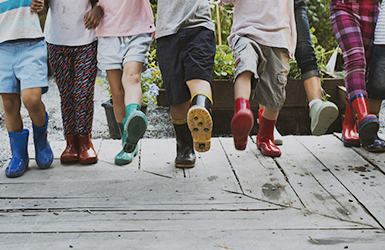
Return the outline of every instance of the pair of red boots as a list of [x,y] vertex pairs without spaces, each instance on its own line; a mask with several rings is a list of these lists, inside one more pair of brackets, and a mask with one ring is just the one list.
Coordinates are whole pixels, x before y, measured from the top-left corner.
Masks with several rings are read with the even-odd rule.
[[91,133],[86,135],[65,135],[65,140],[66,138],[67,145],[60,158],[61,162],[64,163],[78,162],[83,165],[86,165],[96,163],[98,160],[97,155],[91,140]]
[[[364,95],[358,95],[349,100],[347,97],[347,103],[345,112],[345,116],[343,124],[342,139],[344,146],[351,147],[360,147],[360,143],[361,144],[366,147],[373,144],[375,140],[379,127],[379,122],[377,116],[369,113],[367,105],[366,98]],[[354,114],[354,113],[357,115],[357,122]],[[358,126],[358,133],[357,130],[357,124]]]
[[[235,148],[238,150],[245,150],[247,142],[248,137],[254,124],[254,120],[252,111],[250,109],[250,105],[248,100],[244,98],[237,98],[235,101],[234,115],[231,122],[231,128],[233,136]],[[259,129],[256,142],[257,146],[265,156],[277,157],[281,155],[281,151],[274,143],[274,128],[277,120],[269,120],[263,117],[262,114],[263,110],[259,109]]]

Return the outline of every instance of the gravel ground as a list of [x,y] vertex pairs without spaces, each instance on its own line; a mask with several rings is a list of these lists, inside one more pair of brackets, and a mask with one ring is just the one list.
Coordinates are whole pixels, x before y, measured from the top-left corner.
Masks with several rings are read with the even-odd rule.
[[[42,97],[44,103],[49,114],[49,120],[48,137],[49,141],[53,141],[64,140],[61,116],[59,91],[52,76],[49,80],[50,87],[48,92]],[[172,138],[176,136],[170,119],[170,111],[168,107],[159,107],[151,103],[147,108],[148,128],[144,138]],[[107,139],[109,138],[108,126],[104,109],[101,105],[104,102],[108,100],[108,95],[99,84],[96,84],[95,89],[95,107],[92,135],[94,139],[102,138]],[[0,149],[0,168],[11,158],[11,153],[9,144],[9,140],[4,120],[4,114],[0,114],[0,140],[1,144]],[[31,121],[28,116],[27,110],[23,107],[21,111],[25,128],[30,130],[29,144],[33,144],[32,126]],[[380,115],[380,123],[381,125],[380,132],[385,133],[385,103],[384,101]]]

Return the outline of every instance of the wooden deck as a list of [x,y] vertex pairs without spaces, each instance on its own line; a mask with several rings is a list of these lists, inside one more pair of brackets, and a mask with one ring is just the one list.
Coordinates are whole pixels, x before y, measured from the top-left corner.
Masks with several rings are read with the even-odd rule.
[[[120,140],[95,140],[94,144],[99,149],[99,162],[93,166],[61,165],[58,159],[64,147],[64,142],[51,142],[55,152],[55,160],[52,168],[39,171],[34,160],[30,160],[30,167],[23,177],[12,179],[6,178],[4,174],[0,174],[0,249],[153,249],[274,249],[360,249],[385,249],[385,154],[368,153],[362,148],[344,148],[337,135],[318,136],[285,136],[281,157],[275,159],[262,156],[251,138],[246,151],[236,151],[231,138],[213,138],[211,151],[197,155],[196,168],[182,170],[174,167],[175,139],[143,139],[140,143],[140,152],[131,165],[120,167],[113,164],[113,158],[120,148]],[[35,155],[29,148],[30,157]]]

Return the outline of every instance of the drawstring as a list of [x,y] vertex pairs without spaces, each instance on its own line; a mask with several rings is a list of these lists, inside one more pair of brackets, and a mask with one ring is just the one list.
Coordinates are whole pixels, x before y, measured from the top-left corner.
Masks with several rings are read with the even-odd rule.
[[119,38],[121,45],[119,46],[124,47],[125,47],[126,44],[124,43],[129,43],[130,39],[127,37],[123,38],[125,37],[119,37]]

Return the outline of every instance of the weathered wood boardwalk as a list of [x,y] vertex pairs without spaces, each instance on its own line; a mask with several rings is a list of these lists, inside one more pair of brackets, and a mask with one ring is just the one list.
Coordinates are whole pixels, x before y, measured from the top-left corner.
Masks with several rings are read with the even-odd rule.
[[[0,173],[0,249],[153,249],[307,249],[385,249],[385,154],[368,153],[362,148],[344,148],[337,135],[319,136],[285,136],[281,157],[273,159],[262,155],[253,142],[255,138],[250,138],[246,151],[236,151],[231,138],[213,138],[211,150],[198,156],[195,168],[182,170],[174,167],[175,139],[143,139],[140,143],[140,153],[131,164],[121,167],[114,165],[113,158],[120,149],[120,140],[94,140],[99,152],[99,162],[93,166],[61,165],[59,159],[65,142],[51,142],[55,152],[55,160],[52,168],[40,171],[32,159],[29,170],[21,178],[11,179]],[[29,148],[30,157],[35,155]]]

